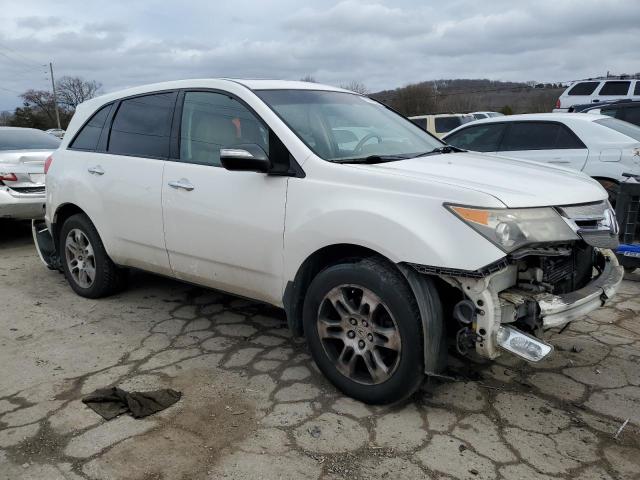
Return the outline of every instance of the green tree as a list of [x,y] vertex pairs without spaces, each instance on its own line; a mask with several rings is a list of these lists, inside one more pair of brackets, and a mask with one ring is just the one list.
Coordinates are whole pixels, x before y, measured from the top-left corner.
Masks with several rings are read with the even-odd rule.
[[513,111],[511,107],[508,105],[504,105],[499,111],[505,115],[513,115]]

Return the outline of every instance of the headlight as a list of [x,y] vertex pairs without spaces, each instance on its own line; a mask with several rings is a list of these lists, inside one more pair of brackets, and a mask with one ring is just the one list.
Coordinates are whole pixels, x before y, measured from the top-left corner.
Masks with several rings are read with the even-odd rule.
[[497,246],[506,252],[511,252],[527,244],[573,240],[578,240],[577,235],[554,209],[550,207],[518,209],[491,209],[446,205],[446,207],[467,224]]

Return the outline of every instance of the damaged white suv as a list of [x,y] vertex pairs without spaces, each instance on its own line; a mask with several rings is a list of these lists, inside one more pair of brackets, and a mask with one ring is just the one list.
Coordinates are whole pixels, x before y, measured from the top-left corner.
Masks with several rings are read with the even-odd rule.
[[311,83],[257,80],[204,79],[155,84],[106,95],[80,105],[58,150],[47,160],[47,199],[45,223],[34,222],[34,236],[42,259],[49,267],[63,270],[72,288],[80,295],[97,299],[121,288],[127,268],[134,267],[284,307],[292,331],[306,336],[314,358],[322,372],[343,392],[368,403],[389,403],[412,394],[427,374],[442,370],[448,346],[492,359],[506,351],[531,361],[542,360],[553,348],[541,339],[543,329],[559,327],[601,306],[618,289],[623,273],[610,249],[617,244],[617,225],[604,188],[584,174],[550,166],[460,151],[443,143],[398,114],[371,99],[340,89]]

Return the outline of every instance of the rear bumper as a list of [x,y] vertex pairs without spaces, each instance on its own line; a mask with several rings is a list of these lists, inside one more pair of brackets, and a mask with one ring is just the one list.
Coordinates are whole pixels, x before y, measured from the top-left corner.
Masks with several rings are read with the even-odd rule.
[[564,294],[538,293],[538,294],[512,289],[507,289],[499,294],[500,299],[516,304],[531,301],[536,302],[539,308],[543,329],[560,327],[597,309],[604,305],[606,301],[615,295],[623,279],[624,270],[620,265],[614,253],[610,250],[602,250],[601,254],[605,257],[604,267],[601,274],[584,287],[575,291]]
[[38,219],[44,217],[46,196],[44,193],[33,194],[21,193],[16,192],[5,186],[0,186],[0,218],[27,219]]

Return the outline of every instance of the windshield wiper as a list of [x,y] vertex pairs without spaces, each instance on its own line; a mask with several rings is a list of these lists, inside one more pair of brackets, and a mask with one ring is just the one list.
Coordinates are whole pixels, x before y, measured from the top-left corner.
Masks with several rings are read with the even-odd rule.
[[438,154],[445,154],[457,152],[465,152],[466,150],[450,145],[443,145],[445,146],[435,148],[429,151],[416,154],[408,158],[414,158],[431,155]]
[[362,158],[357,158],[341,159],[331,160],[335,163],[348,164],[376,164],[408,159],[407,155],[372,155]]

